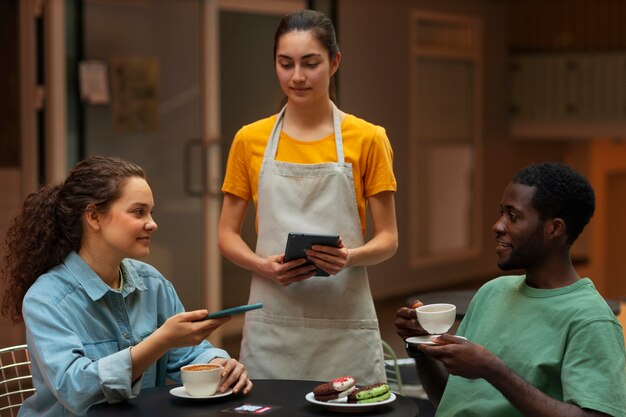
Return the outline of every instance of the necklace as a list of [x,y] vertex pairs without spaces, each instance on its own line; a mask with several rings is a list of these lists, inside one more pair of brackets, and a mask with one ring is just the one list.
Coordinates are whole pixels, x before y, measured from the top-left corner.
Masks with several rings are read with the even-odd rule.
[[124,280],[123,279],[123,274],[121,266],[118,266],[119,288],[118,286],[117,290],[120,291],[121,291],[123,287]]

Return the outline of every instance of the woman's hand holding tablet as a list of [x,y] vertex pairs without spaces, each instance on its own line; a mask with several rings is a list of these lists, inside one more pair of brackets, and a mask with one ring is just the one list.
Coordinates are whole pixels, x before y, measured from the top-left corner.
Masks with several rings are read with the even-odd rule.
[[[305,251],[313,245],[320,245],[338,247],[340,238],[338,235],[315,234],[305,233],[289,233],[288,235],[284,260],[286,262],[296,259],[303,258],[307,258],[305,265],[313,264],[313,261],[306,257]],[[316,276],[329,276],[329,273],[319,268],[317,268]]]

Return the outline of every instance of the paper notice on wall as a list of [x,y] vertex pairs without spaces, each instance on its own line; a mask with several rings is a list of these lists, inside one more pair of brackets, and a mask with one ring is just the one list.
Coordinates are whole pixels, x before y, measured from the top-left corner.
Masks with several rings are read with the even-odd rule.
[[438,145],[429,150],[428,159],[428,190],[427,194],[428,202],[428,252],[432,254],[466,250],[471,249],[471,202],[473,169],[472,150],[470,145],[461,144],[459,145]]
[[90,60],[79,63],[79,81],[80,95],[83,102],[92,105],[102,105],[110,103],[108,76],[107,65],[102,61]]
[[113,95],[113,121],[115,130],[120,133],[149,133],[157,131],[158,127],[159,105],[159,63],[156,58],[146,57],[133,57],[131,58],[115,58],[111,60],[111,79]]

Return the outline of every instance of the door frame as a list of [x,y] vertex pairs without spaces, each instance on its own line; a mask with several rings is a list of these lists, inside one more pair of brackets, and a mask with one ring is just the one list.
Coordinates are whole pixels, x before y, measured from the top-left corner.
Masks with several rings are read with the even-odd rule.
[[[61,182],[67,174],[67,109],[66,76],[67,72],[65,56],[65,0],[20,0],[19,5],[20,95],[21,165],[21,190],[23,198],[43,184]],[[37,34],[41,30],[41,44]],[[43,121],[39,120],[43,113]],[[39,73],[43,76],[42,81]]]

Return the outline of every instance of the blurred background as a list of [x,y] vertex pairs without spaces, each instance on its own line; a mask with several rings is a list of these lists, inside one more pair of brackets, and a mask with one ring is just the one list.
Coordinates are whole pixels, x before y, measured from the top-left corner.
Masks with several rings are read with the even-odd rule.
[[[26,195],[44,184],[61,181],[75,162],[90,154],[118,155],[144,166],[156,198],[155,218],[159,225],[148,261],[173,282],[187,309],[232,307],[247,302],[250,275],[222,258],[216,248],[216,225],[221,205],[220,186],[232,137],[240,126],[277,112],[281,96],[274,72],[272,50],[274,29],[288,11],[306,7],[321,10],[335,21],[342,58],[337,80],[338,104],[343,110],[385,127],[394,150],[398,189],[396,200],[401,247],[393,259],[368,270],[383,335],[402,357],[407,355],[393,329],[394,312],[414,295],[437,290],[472,289],[500,274],[495,264],[492,225],[496,219],[502,192],[515,172],[530,162],[554,161],[566,162],[589,177],[597,193],[597,214],[572,250],[579,275],[591,277],[603,297],[619,300],[626,297],[626,271],[621,262],[626,230],[626,49],[626,3],[622,0],[149,0],[1,0],[0,7],[0,232],[2,236]],[[238,355],[242,316],[232,319],[212,340]],[[1,318],[0,347],[24,341],[23,327]],[[249,213],[243,236],[255,246],[254,215]]]

